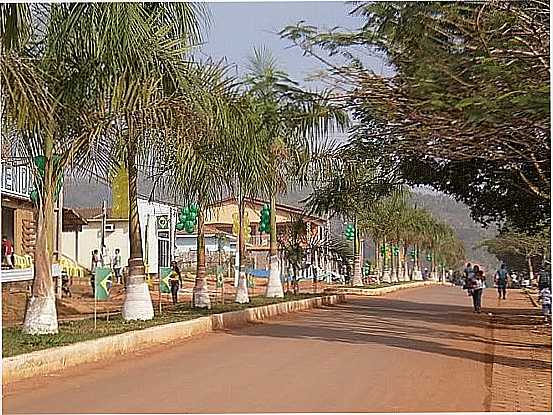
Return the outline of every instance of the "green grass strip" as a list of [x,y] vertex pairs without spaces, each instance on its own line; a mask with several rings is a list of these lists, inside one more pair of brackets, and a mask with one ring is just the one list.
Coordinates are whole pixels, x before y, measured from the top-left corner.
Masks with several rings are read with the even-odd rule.
[[3,342],[2,347],[3,358],[40,350],[72,344],[85,341],[165,324],[185,321],[208,315],[241,310],[288,301],[298,300],[316,297],[322,295],[308,294],[288,295],[281,299],[275,298],[254,297],[250,299],[250,303],[244,304],[229,303],[224,305],[215,303],[211,309],[194,309],[188,304],[180,304],[175,307],[164,309],[161,316],[157,311],[153,319],[148,321],[124,321],[120,314],[110,316],[109,321],[106,321],[106,313],[98,314],[96,331],[94,329],[94,322],[92,318],[72,321],[60,322],[59,327],[59,333],[54,335],[29,335],[22,333],[22,327],[11,327],[2,329]]

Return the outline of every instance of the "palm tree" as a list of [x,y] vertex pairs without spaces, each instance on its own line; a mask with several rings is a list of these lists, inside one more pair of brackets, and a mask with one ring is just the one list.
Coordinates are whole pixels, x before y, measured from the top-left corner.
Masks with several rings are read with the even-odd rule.
[[[3,78],[14,84],[4,113],[15,128],[15,144],[28,162],[39,161],[40,167],[34,169],[37,192],[37,236],[35,274],[32,296],[29,301],[24,328],[27,333],[48,333],[57,331],[57,326],[51,274],[53,206],[59,179],[68,167],[108,175],[107,171],[123,161],[129,172],[129,219],[131,250],[130,277],[123,315],[128,319],[148,319],[154,314],[145,282],[136,198],[137,158],[147,140],[160,138],[159,130],[185,127],[184,120],[189,113],[187,103],[167,93],[180,78],[187,65],[183,59],[198,31],[198,6],[186,4],[177,5],[80,3],[73,4],[33,5],[30,10],[28,46],[17,51],[21,59],[10,59],[10,53],[3,47],[2,60],[15,66],[2,71]],[[2,44],[21,45],[13,40],[10,18],[17,14],[2,8]],[[34,120],[39,99],[46,104],[41,112],[49,114],[40,124],[48,124],[44,129]],[[26,62],[28,70],[21,71],[25,76],[15,76],[17,62]],[[30,78],[30,73],[41,73],[42,77]],[[14,106],[19,102],[28,104],[20,108]],[[36,70],[29,70],[31,63]]]
[[[382,198],[388,195],[398,187],[394,183],[384,179],[371,160],[367,159],[359,160],[360,156],[352,147],[344,146],[339,152],[334,165],[326,174],[326,178],[317,182],[314,190],[307,200],[307,210],[320,215],[328,213],[332,216],[339,215],[350,220],[360,221],[359,227],[362,233],[364,228],[362,215],[367,211],[367,207],[373,205]],[[359,259],[359,245],[357,241],[360,233],[356,232],[357,237],[354,242],[353,285],[359,286],[363,285],[361,274],[361,265]]]
[[305,252],[303,244],[307,230],[305,222],[301,216],[292,217],[287,225],[286,234],[285,236],[281,237],[280,243],[284,258],[292,268],[293,286],[294,294],[297,294],[298,290],[297,279],[299,270],[302,266]]
[[196,203],[198,208],[197,225],[197,267],[196,278],[193,294],[193,307],[207,308],[211,306],[207,285],[205,261],[205,244],[204,229],[205,215],[209,207],[215,205],[230,188],[229,177],[233,176],[236,158],[243,154],[252,143],[248,142],[249,136],[243,132],[251,129],[247,125],[251,110],[247,107],[247,103],[240,95],[232,78],[226,76],[226,69],[215,66],[206,65],[202,70],[204,97],[200,110],[202,115],[193,141],[187,136],[175,136],[168,146],[164,145],[158,149],[162,162],[154,168],[157,183],[162,186],[175,197],[179,196],[183,203]]
[[291,179],[307,180],[311,175],[313,168],[317,169],[326,159],[323,155],[325,148],[321,143],[321,139],[335,128],[340,130],[347,124],[347,117],[343,111],[334,108],[326,103],[328,97],[328,93],[312,93],[300,89],[297,83],[289,79],[288,75],[278,67],[276,60],[267,49],[254,49],[253,55],[250,59],[249,71],[246,77],[246,83],[249,87],[248,92],[254,98],[259,115],[262,120],[263,135],[268,141],[268,154],[270,158],[269,183],[270,221],[270,239],[269,256],[270,270],[266,293],[266,297],[284,297],[280,276],[278,256],[276,216],[276,199],[278,194],[286,190]]

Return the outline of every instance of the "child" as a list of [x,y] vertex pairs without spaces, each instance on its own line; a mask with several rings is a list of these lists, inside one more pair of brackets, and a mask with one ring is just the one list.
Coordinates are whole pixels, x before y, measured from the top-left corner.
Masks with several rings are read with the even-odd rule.
[[542,306],[542,312],[544,316],[546,325],[551,323],[551,292],[550,287],[546,285],[542,289],[539,294],[539,301],[541,302]]

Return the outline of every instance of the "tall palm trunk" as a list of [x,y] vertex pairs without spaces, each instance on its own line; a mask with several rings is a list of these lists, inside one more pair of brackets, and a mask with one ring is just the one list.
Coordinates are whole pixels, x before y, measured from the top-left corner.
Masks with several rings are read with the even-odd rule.
[[211,304],[207,285],[206,268],[205,238],[204,233],[204,228],[205,216],[202,203],[201,203],[198,211],[197,222],[197,266],[195,284],[193,291],[194,307],[203,308],[211,308]]
[[239,249],[238,247],[239,255],[239,262],[238,266],[239,272],[239,278],[235,301],[235,302],[243,304],[249,302],[249,298],[247,286],[246,275],[244,267],[245,246],[244,233],[244,199],[241,194],[239,197],[239,233],[238,237]]
[[420,257],[419,259],[420,254],[418,245],[415,244],[414,247],[415,256],[414,261],[414,265],[412,273],[412,279],[418,281],[422,280],[422,273],[420,269]]
[[56,182],[53,172],[53,141],[49,136],[45,141],[45,170],[44,181],[40,188],[43,197],[39,198],[36,216],[37,220],[37,231],[34,261],[34,277],[32,287],[32,294],[28,301],[24,321],[23,332],[27,334],[58,334],[58,325],[52,271],[53,237],[54,197]]
[[527,261],[529,273],[530,282],[534,280],[534,274],[532,262],[532,258],[531,255],[527,255]]
[[407,250],[408,252],[408,246],[406,242],[405,244],[404,242],[402,251],[403,255],[403,265],[402,263],[403,269],[403,280],[407,282],[410,278],[409,279],[408,260],[408,255]]
[[393,250],[394,246],[394,242],[390,242],[390,259],[391,269],[390,276],[391,280],[394,284],[398,282],[398,279],[396,261],[399,258],[395,258],[395,256]]
[[358,231],[357,220],[355,220],[354,224],[354,228],[355,232],[353,244],[354,252],[353,274],[352,285],[355,286],[363,286],[362,274],[361,272],[360,247],[360,236]]
[[129,231],[130,255],[128,263],[128,277],[126,287],[126,293],[122,311],[122,315],[125,320],[149,320],[153,318],[154,314],[153,307],[148,286],[145,279],[145,268],[143,259],[142,240],[139,216],[137,194],[137,188],[138,172],[136,164],[136,146],[132,139],[128,136],[127,157],[129,201],[129,219],[128,217]]
[[383,239],[383,248],[384,246],[383,252],[384,250],[383,257],[383,265],[382,278],[382,282],[388,283],[392,283],[391,278],[390,269],[388,268],[387,259],[386,261],[387,252],[386,247],[387,249],[387,243],[386,236],[384,236]]
[[374,249],[374,259],[375,267],[374,272],[376,276],[377,280],[377,284],[380,284],[380,272],[381,268],[380,264],[379,243],[380,243],[378,239],[373,239]]
[[266,297],[273,298],[280,298],[284,297],[283,289],[280,274],[280,266],[278,256],[277,235],[276,212],[276,189],[273,187],[270,198],[270,239],[269,262],[269,278],[266,291]]

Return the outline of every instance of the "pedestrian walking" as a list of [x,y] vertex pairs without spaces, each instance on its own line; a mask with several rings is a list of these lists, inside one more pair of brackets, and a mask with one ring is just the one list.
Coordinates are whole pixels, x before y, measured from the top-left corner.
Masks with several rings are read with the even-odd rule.
[[122,259],[120,253],[120,249],[116,248],[114,252],[114,256],[112,261],[112,265],[113,273],[114,273],[117,284],[121,284],[122,282]]
[[92,294],[94,297],[95,293],[95,274],[96,270],[101,264],[101,256],[98,249],[96,249],[92,252],[91,265],[91,275],[92,273],[90,280],[92,290]]
[[551,324],[551,311],[552,313],[551,304],[551,291],[549,286],[544,286],[539,293],[539,300],[542,305],[542,313],[544,316],[546,324]]
[[182,279],[181,274],[176,262],[172,262],[171,265],[172,270],[169,276],[169,280],[171,291],[173,304],[176,305],[178,301],[178,291],[182,283]]
[[539,272],[538,289],[540,291],[546,286],[550,287],[551,283],[550,270],[549,271],[545,268],[547,267],[542,267]]
[[[483,291],[485,286],[484,282],[485,280],[484,274],[482,270],[477,269],[474,275],[473,280],[473,285],[472,294],[473,300],[474,312],[479,313],[481,312],[481,307]],[[475,268],[479,268],[476,265]]]
[[505,301],[506,297],[506,293],[508,274],[507,268],[505,264],[502,264],[499,270],[497,271],[496,276],[496,284],[497,286],[499,299],[503,298]]
[[465,286],[468,292],[468,295],[472,297],[473,301],[474,312],[480,313],[481,309],[481,300],[483,292],[484,286],[484,275],[477,265],[474,265],[471,271],[467,271],[468,276],[466,285]]

